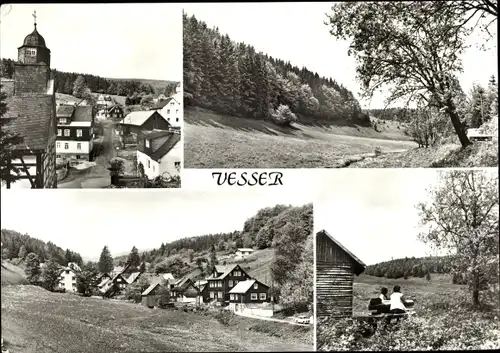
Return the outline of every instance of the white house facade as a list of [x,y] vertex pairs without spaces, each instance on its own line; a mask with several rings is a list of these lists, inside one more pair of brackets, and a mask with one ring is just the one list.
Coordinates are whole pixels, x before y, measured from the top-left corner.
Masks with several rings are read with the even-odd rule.
[[175,176],[179,176],[183,157],[183,145],[181,142],[181,137],[179,133],[164,131],[153,131],[140,136],[138,145],[137,156],[137,161],[138,165],[142,165],[145,175],[149,179],[153,179],[159,176],[166,178]]

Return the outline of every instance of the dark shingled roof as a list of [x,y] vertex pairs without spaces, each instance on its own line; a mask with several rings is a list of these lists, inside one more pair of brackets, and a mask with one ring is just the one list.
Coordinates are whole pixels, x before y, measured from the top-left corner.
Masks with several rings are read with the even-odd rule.
[[44,38],[40,35],[35,27],[34,31],[32,33],[25,37],[24,41],[23,46],[29,46],[36,47],[47,48],[46,45]]
[[73,108],[75,108],[73,120],[71,121],[80,122],[92,122],[93,120],[93,115],[92,106],[77,106]]
[[14,96],[6,98],[7,111],[2,118],[14,118],[5,128],[10,132],[24,137],[24,141],[20,144],[14,147],[14,149],[21,150],[26,149],[37,150],[46,148],[50,134],[50,126],[55,129],[53,112],[54,105],[53,96],[42,95],[40,96]]
[[71,105],[61,105],[57,107],[57,109],[56,113],[57,117],[64,117],[71,118],[72,115],[74,111],[75,107]]
[[149,149],[142,148],[138,149],[156,161],[160,159],[164,156],[179,142],[181,137],[180,134],[168,131],[160,130],[154,130],[152,131],[143,131],[142,133],[145,137],[151,141],[152,151],[153,152],[149,152]]

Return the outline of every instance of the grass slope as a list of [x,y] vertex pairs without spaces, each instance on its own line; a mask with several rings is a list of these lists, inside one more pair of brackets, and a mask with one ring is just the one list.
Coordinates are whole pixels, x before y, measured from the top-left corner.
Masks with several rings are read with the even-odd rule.
[[377,146],[384,152],[402,151],[416,146],[395,124],[380,124],[378,132],[369,127],[328,125],[308,125],[296,124],[287,128],[280,127],[270,122],[221,115],[201,108],[187,108],[185,112],[185,168],[292,168],[339,167],[344,165],[347,161],[372,154]]
[[28,286],[9,286],[2,289],[2,335],[6,347],[14,352],[65,352],[69,353],[122,352],[226,351],[267,351],[312,350],[312,331],[284,324],[280,331],[280,337],[265,332],[270,330],[269,324],[276,328],[277,323],[243,318],[232,318],[227,326],[223,325],[210,313],[188,313],[181,311],[149,309],[141,305],[118,301],[80,297],[75,295],[50,293],[38,287]]
[[1,286],[8,285],[28,284],[25,273],[23,269],[11,263],[2,260],[1,267]]
[[452,284],[450,275],[441,275],[435,274],[431,275],[431,281],[428,281],[424,278],[415,278],[411,277],[405,281],[403,278],[397,279],[389,279],[382,277],[376,277],[363,274],[354,278],[353,309],[353,313],[361,315],[369,313],[367,309],[369,300],[380,296],[380,287],[387,287],[390,294],[394,285],[400,285],[403,294],[414,298],[416,305],[415,309],[417,312],[421,311],[422,307],[428,304],[432,301],[441,300],[446,301],[446,298],[466,291],[467,286]]

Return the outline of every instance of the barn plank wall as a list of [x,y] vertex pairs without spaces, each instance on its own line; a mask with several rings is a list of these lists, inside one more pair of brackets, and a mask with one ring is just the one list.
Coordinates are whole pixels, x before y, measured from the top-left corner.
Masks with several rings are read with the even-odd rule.
[[317,236],[316,247],[316,307],[318,320],[330,317],[339,318],[352,316],[353,296],[353,283],[354,271],[351,258],[339,247],[323,234]]

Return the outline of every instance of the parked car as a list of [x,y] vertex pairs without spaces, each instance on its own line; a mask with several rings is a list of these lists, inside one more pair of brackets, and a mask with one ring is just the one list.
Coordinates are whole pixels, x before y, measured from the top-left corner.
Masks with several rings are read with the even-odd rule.
[[295,318],[295,322],[299,324],[303,324],[305,325],[310,324],[310,317],[304,316],[306,315],[302,315]]

